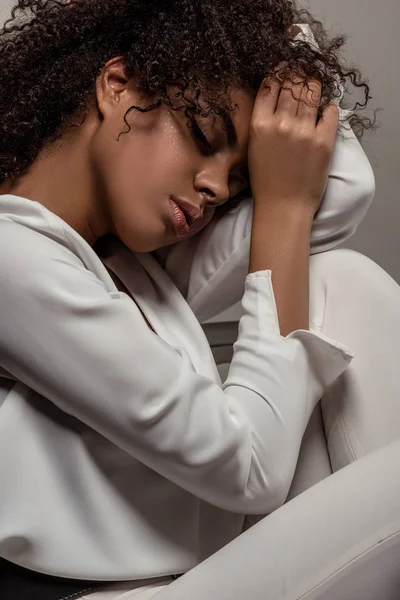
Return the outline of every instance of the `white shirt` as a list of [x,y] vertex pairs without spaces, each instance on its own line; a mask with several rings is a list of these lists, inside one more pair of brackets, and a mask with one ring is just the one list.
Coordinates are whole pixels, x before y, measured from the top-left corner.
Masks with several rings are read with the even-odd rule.
[[[252,201],[246,201],[191,239],[153,254],[132,253],[115,240],[106,263],[126,285],[136,302],[117,289],[102,261],[81,236],[64,221],[37,202],[11,195],[2,195],[0,205],[0,556],[28,568],[59,576],[102,580],[143,578],[185,572],[240,534],[245,514],[266,514],[284,502],[292,479],[303,434],[312,411],[326,387],[342,373],[353,357],[352,351],[336,341],[311,331],[298,330],[285,337],[280,336],[270,270],[246,274]],[[324,203],[313,227],[312,252],[335,246],[353,232],[373,198],[373,177],[368,161],[355,138],[338,142]],[[242,296],[243,311],[229,375],[223,386],[199,320],[215,314]],[[156,332],[147,327],[138,305]]]

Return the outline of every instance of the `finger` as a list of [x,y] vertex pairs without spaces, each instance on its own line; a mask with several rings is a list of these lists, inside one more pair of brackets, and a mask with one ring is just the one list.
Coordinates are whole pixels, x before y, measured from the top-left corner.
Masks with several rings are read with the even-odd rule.
[[317,125],[317,129],[325,138],[329,140],[332,150],[335,143],[336,137],[339,121],[339,109],[335,103],[331,102],[325,108],[319,121]]
[[[279,76],[277,81],[272,75],[265,77],[258,92],[253,110],[253,114],[261,117],[267,114],[271,115],[275,112],[281,90],[282,82],[279,78]],[[286,61],[281,61],[273,70],[274,74],[280,74],[278,73],[288,66]]]
[[281,84],[270,77],[266,77],[262,83],[257,94],[253,109],[253,119],[261,118],[267,116],[272,116],[275,112],[281,88]]
[[276,112],[296,117],[298,111],[300,99],[304,88],[304,79],[297,76],[292,76],[291,78],[284,81],[280,94]]
[[322,90],[322,84],[317,80],[314,79],[309,81],[304,85],[298,108],[297,116],[303,120],[312,123],[315,127],[316,123]]

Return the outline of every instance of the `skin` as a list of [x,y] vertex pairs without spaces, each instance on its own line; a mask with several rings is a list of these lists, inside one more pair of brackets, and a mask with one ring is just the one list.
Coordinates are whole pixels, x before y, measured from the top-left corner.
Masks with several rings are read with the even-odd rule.
[[[234,90],[230,99],[239,106],[231,116],[237,132],[238,142],[237,148],[233,149],[228,146],[222,120],[195,116],[198,124],[212,146],[212,152],[208,153],[189,127],[183,111],[174,111],[164,105],[146,113],[132,110],[127,118],[131,131],[118,137],[120,133],[128,130],[122,117],[132,105],[148,106],[149,101],[142,98],[135,79],[126,77],[123,59],[116,56],[105,65],[96,81],[95,89],[86,118],[82,125],[72,128],[60,140],[44,148],[27,173],[12,182],[6,182],[0,186],[0,193],[11,193],[37,201],[67,222],[91,245],[105,233],[114,233],[131,251],[148,252],[179,241],[171,223],[169,195],[181,197],[200,209],[202,216],[193,222],[188,235],[194,235],[210,221],[217,207],[247,187],[247,153],[250,123],[255,98],[243,91]],[[80,123],[82,118],[78,114],[75,122]]]

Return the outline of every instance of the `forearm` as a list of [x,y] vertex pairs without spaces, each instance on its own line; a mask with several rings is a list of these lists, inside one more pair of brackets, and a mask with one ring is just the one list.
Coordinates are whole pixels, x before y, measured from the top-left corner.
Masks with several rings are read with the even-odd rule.
[[279,321],[281,335],[285,336],[298,329],[309,329],[309,265],[310,237],[313,218],[312,213],[302,206],[294,207],[289,205],[273,207],[265,202],[255,203],[250,248],[249,272],[270,269],[272,273],[272,280]]

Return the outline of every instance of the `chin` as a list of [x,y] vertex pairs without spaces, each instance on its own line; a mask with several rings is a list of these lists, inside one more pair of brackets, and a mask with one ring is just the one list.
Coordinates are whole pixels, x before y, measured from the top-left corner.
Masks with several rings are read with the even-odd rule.
[[118,235],[119,238],[125,246],[129,248],[131,251],[141,253],[149,253],[167,245],[171,245],[172,242],[167,241],[163,242],[159,237],[154,236],[142,237],[142,238],[131,236],[126,236]]
[[121,231],[116,235],[122,242],[126,246],[133,252],[149,253],[159,249],[169,247],[186,240],[195,235],[205,227],[211,219],[210,217],[206,222],[203,223],[187,235],[180,238],[165,225],[162,228],[151,231],[144,231],[144,227],[140,232],[140,235],[132,231]]
[[154,244],[143,242],[144,243],[127,244],[125,241],[124,243],[131,251],[141,253],[148,253],[152,252],[160,247],[160,245],[155,243]]
[[133,252],[144,253],[148,253],[154,251],[162,245],[162,241],[166,238],[165,231],[161,228],[137,227],[129,227],[129,223],[125,223],[125,226],[116,226],[114,230],[114,235],[128,248]]

